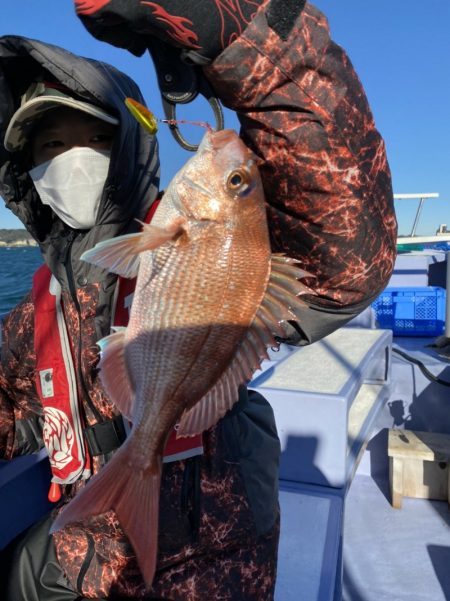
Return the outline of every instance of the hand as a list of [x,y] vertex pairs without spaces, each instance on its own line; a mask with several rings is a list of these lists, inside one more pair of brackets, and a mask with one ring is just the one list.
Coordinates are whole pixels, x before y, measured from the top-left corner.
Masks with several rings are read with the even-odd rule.
[[159,0],[155,2],[147,0],[75,0],[76,12],[88,30],[97,38],[117,46],[125,48],[138,55],[142,54],[147,46],[145,38],[150,36],[159,38],[173,46],[194,51],[203,56],[212,59],[242,33],[264,0],[197,0],[191,3],[184,0]]

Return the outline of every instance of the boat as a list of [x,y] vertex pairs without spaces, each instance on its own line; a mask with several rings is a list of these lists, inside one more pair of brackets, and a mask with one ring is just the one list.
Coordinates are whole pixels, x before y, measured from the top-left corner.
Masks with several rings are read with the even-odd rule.
[[[450,515],[448,502],[450,491],[450,294],[450,236],[442,225],[437,249],[435,237],[416,236],[417,222],[410,235],[398,239],[399,254],[388,287],[369,308],[351,322],[313,345],[299,348],[286,345],[271,353],[249,385],[262,393],[273,405],[282,448],[279,483],[282,522],[275,601],[445,601],[450,599]],[[44,450],[32,456],[22,457],[0,464],[0,548],[49,510],[47,495],[51,475]],[[421,199],[427,195],[407,195]]]
[[410,235],[401,235],[398,239],[398,244],[400,248],[413,245],[414,246],[426,244],[427,245],[432,245],[437,243],[450,242],[450,233],[447,228],[447,224],[440,224],[434,236],[423,236],[417,235],[417,228],[422,212],[425,200],[432,198],[439,198],[439,193],[414,193],[410,194],[394,194],[394,200],[410,200],[419,199],[419,201],[413,223]]

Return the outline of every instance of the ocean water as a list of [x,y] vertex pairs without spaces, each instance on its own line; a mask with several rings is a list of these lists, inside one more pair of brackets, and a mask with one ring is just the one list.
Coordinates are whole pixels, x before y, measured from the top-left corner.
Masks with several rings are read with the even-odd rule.
[[33,273],[43,262],[39,248],[35,247],[0,247],[0,314],[10,311],[26,294],[31,289]]
[[[33,273],[43,262],[40,251],[37,247],[0,247],[0,315],[9,311],[22,299],[31,288]],[[450,243],[444,242],[432,246],[436,249],[450,251]]]

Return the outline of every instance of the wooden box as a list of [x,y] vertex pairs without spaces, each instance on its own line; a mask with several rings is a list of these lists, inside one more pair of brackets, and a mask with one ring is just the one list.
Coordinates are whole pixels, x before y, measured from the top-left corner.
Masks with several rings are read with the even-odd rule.
[[449,464],[450,458],[450,435],[437,433],[423,432],[417,432],[406,430],[390,429],[388,440],[388,451],[390,470],[391,501],[394,508],[401,508],[402,496],[440,500],[449,500],[450,474]]

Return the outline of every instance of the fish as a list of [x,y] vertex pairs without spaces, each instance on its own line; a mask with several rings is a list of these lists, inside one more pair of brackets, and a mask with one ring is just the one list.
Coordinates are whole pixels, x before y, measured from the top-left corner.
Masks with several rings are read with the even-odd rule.
[[163,451],[174,426],[178,437],[194,436],[212,427],[229,411],[237,400],[239,387],[248,383],[268,354],[266,349],[279,347],[279,339],[286,336],[285,323],[296,318],[296,311],[302,304],[301,296],[312,292],[301,280],[307,275],[295,259],[271,252],[264,194],[257,158],[232,129],[217,131],[210,129],[204,136],[196,153],[172,179],[157,208],[150,224],[142,224],[142,231],[101,242],[83,254],[82,259],[127,278],[137,277],[128,326],[116,330],[98,343],[101,350],[99,367],[102,384],[116,406],[132,423],[131,433],[111,459],[62,510],[51,528],[53,532],[74,521],[82,521],[110,510],[114,511],[133,548],[146,586],[151,586],[156,570],[159,502]]

